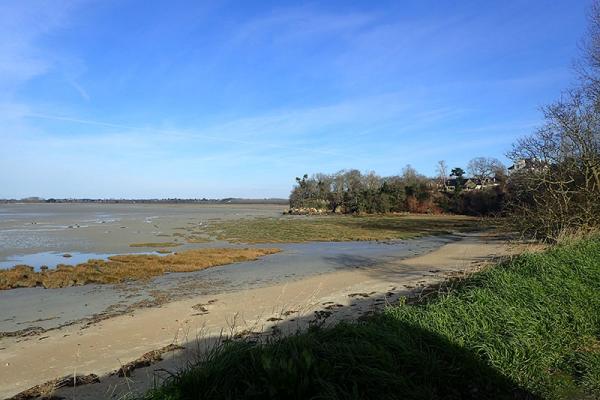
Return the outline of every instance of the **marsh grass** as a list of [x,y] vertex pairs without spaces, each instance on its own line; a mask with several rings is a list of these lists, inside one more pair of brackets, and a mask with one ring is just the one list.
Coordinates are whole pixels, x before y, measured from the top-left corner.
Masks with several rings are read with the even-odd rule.
[[231,242],[254,243],[277,243],[319,241],[360,241],[405,239],[428,235],[433,235],[481,228],[482,224],[481,220],[467,216],[441,215],[386,215],[342,216],[324,216],[265,218],[241,219],[243,220],[210,222],[204,228],[205,233],[219,240],[226,240]]
[[330,328],[312,328],[305,332],[256,344],[248,342],[228,342],[210,352],[197,364],[171,377],[165,384],[146,394],[145,399],[260,399],[264,398],[375,399],[600,399],[600,238],[596,237],[555,247],[544,252],[523,255],[483,271],[452,285],[452,290],[413,305],[402,303],[387,308],[384,312],[355,323],[342,323]]
[[118,283],[129,280],[139,280],[151,278],[170,272],[191,272],[215,266],[244,261],[255,260],[259,257],[279,252],[279,249],[267,248],[246,248],[242,249],[224,248],[208,248],[189,250],[164,256],[154,255],[124,255],[112,256],[107,260],[97,260],[93,259],[75,266],[60,264],[56,268],[37,272],[31,266],[19,265],[10,269],[0,270],[0,290],[21,287],[31,287],[42,286],[46,288],[54,288],[95,283]]

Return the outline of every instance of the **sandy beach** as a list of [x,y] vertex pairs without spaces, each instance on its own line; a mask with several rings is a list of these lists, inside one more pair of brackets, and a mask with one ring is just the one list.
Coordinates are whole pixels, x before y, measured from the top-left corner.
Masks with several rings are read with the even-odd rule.
[[[47,330],[29,335],[7,336],[0,339],[0,397],[9,397],[34,386],[65,376],[93,374],[98,375],[99,383],[59,389],[56,394],[71,398],[115,398],[132,391],[144,391],[166,374],[159,370],[177,370],[224,336],[261,336],[295,331],[311,324],[328,324],[343,319],[355,319],[395,301],[400,297],[418,293],[425,287],[453,275],[473,271],[491,260],[517,252],[518,248],[501,239],[487,234],[459,234],[417,251],[412,255],[405,252],[405,257],[387,256],[368,263],[368,258],[347,260],[344,267],[282,279],[267,280],[261,284],[199,295],[192,294],[143,307],[133,307],[109,318],[46,326]],[[145,355],[151,365],[131,370],[128,377],[121,377],[114,372]],[[149,357],[149,352],[166,348],[170,350],[158,357]],[[421,238],[404,242],[417,244]],[[225,271],[233,266],[217,267]],[[268,260],[281,255],[272,255],[264,260]]]

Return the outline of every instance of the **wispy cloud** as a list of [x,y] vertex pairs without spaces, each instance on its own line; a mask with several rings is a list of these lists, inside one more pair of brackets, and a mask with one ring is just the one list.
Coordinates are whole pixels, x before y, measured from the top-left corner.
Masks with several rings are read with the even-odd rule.
[[76,91],[84,100],[89,101],[90,97],[87,91],[77,82],[73,79],[69,78],[66,78],[67,83],[74,89],[76,90]]
[[[340,137],[352,137],[355,147],[362,139],[370,141],[369,136],[376,132],[387,132],[400,120],[411,121],[402,128],[405,132],[422,127],[425,124],[432,124],[462,114],[460,109],[446,107],[426,108],[422,100],[404,93],[387,93],[382,95],[351,99],[337,103],[312,107],[276,110],[265,114],[229,120],[223,123],[192,127],[160,128],[149,126],[139,126],[67,116],[30,112],[26,116],[33,120],[49,120],[78,125],[89,125],[120,130],[125,134],[145,134],[145,140],[190,142],[200,140],[210,143],[222,143],[243,146],[247,149],[259,153],[267,149],[335,157],[345,159],[356,158],[356,154],[347,151],[348,142],[340,141]],[[101,136],[102,132],[94,132],[94,136]],[[411,101],[404,100],[410,97]]]
[[[4,129],[24,129],[24,121],[18,121],[31,106],[21,99],[19,95],[24,86],[34,79],[42,76],[57,68],[58,56],[41,44],[45,36],[62,29],[68,26],[70,15],[84,1],[74,1],[58,0],[50,2],[38,0],[24,2],[16,1],[8,1],[0,2],[0,111],[0,121],[4,125]],[[89,100],[89,95],[82,86],[71,77],[64,82],[78,92],[82,98]]]
[[237,45],[251,43],[257,40],[268,40],[275,44],[283,45],[292,42],[299,42],[324,35],[334,35],[338,40],[345,35],[356,31],[374,22],[377,16],[373,14],[349,12],[335,13],[324,12],[308,5],[275,9],[266,14],[257,17],[240,25],[232,37],[231,44]]
[[57,0],[52,2],[39,1],[17,2],[7,1],[0,3],[0,88],[14,88],[20,84],[44,73],[52,66],[52,58],[38,43],[39,39],[44,35],[54,30],[64,27],[67,17],[75,6],[75,2]]
[[[153,134],[155,140],[163,141],[171,139],[184,140],[199,139],[262,148],[266,148],[285,149],[304,152],[326,155],[332,155],[336,153],[323,150],[293,146],[282,144],[244,140],[232,138],[226,134],[216,135],[212,135],[186,130],[172,130],[143,127],[138,127],[107,122],[83,119],[61,116],[48,115],[44,114],[28,113],[25,117],[32,118],[43,119],[67,122],[78,124],[115,128],[132,132],[139,136],[141,133],[146,141],[151,138],[147,134]],[[102,137],[102,134],[94,133],[92,140]],[[69,138],[66,140],[79,141],[81,137]],[[123,136],[116,137],[120,140]]]

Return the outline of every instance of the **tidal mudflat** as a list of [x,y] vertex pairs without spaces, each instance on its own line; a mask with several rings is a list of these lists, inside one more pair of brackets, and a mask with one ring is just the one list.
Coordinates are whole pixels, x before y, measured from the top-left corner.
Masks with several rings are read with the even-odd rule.
[[[281,216],[284,207],[269,205],[187,205],[49,204],[17,205],[0,206],[0,265],[6,267],[21,263],[30,265],[37,271],[42,265],[71,264],[86,263],[88,258],[105,259],[116,254],[131,254],[132,259],[157,259],[156,251],[165,251],[167,261],[172,253],[185,254],[196,249],[222,247],[238,252],[254,237],[258,248],[276,247],[282,251],[253,262],[228,258],[217,265],[240,260],[235,264],[198,271],[189,265],[182,274],[173,268],[162,268],[164,275],[148,273],[144,281],[138,278],[145,275],[142,263],[130,269],[132,279],[117,279],[110,285],[98,285],[102,280],[74,280],[72,285],[42,285],[47,287],[72,286],[54,289],[24,288],[0,291],[0,336],[28,334],[83,321],[93,322],[139,308],[157,306],[176,299],[227,292],[277,284],[344,269],[358,269],[425,254],[456,239],[449,230],[472,228],[473,221],[468,218],[407,216],[387,217],[336,217],[302,218]],[[181,246],[160,248],[152,243],[174,243]],[[132,243],[147,243],[147,248],[131,247]],[[403,237],[413,237],[427,235],[415,240],[396,240]],[[106,262],[88,263],[89,268]],[[328,240],[346,240],[337,242],[308,240]],[[190,236],[206,240],[189,240]],[[347,241],[358,237],[364,241]],[[378,241],[364,239],[392,239]],[[267,240],[278,243],[271,246]],[[140,252],[150,255],[140,257]]]
[[[51,289],[37,287],[0,290],[0,359],[4,360],[5,380],[0,382],[4,395],[13,394],[36,383],[63,376],[64,372],[81,361],[72,361],[67,349],[87,343],[86,363],[77,370],[105,373],[123,361],[133,360],[144,352],[168,345],[193,323],[196,330],[208,327],[215,336],[240,316],[256,325],[294,318],[300,308],[323,315],[348,299],[372,297],[371,293],[386,294],[387,302],[435,277],[440,264],[456,270],[473,254],[494,255],[500,247],[481,247],[485,238],[463,233],[477,228],[477,220],[460,217],[383,216],[363,217],[304,217],[282,216],[283,206],[117,205],[4,205],[0,207],[0,261],[6,264],[25,262],[38,269],[43,265],[80,263],[89,255],[105,258],[117,254],[125,254],[124,260],[146,258],[156,261],[159,252],[167,254],[165,259],[199,249],[214,250],[221,247],[233,252],[246,248],[261,250],[276,248],[281,251],[252,261],[233,259],[236,263],[197,270],[191,267],[182,272],[169,268],[140,280],[125,279],[113,284],[87,284]],[[53,357],[52,369],[39,370],[35,364],[40,357]],[[430,257],[420,264],[419,257],[441,252],[442,260]],[[360,309],[368,313],[372,302],[365,302]],[[20,374],[24,370],[37,372],[35,377]],[[139,264],[134,271],[137,277],[145,266]],[[140,325],[136,322],[138,317],[146,321]],[[403,260],[418,260],[406,265]],[[384,304],[380,297],[375,306]],[[351,311],[350,317],[361,315]]]
[[[226,220],[253,217],[279,217],[286,207],[275,205],[197,205],[105,204],[0,204],[0,268],[6,268],[21,263],[37,267],[44,265],[51,267],[61,263],[70,264],[86,261],[85,257],[92,258],[102,258],[117,254],[152,252],[161,248],[161,242],[166,247],[171,248],[170,244],[179,244],[178,250],[194,247],[186,238],[190,226],[198,227],[212,220]],[[66,254],[77,258],[62,257]],[[149,244],[145,248],[139,244]]]

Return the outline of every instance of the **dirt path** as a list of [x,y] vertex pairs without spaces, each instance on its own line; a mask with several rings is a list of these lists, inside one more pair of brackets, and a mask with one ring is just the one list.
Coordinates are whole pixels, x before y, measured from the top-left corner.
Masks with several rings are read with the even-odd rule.
[[[157,369],[175,370],[197,355],[206,346],[211,346],[223,335],[250,335],[264,332],[275,333],[292,331],[312,323],[330,323],[342,319],[355,319],[430,284],[440,281],[453,274],[474,270],[490,260],[523,250],[498,238],[481,234],[471,234],[422,256],[365,268],[327,273],[284,284],[218,295],[198,297],[166,304],[161,307],[137,310],[133,313],[112,318],[90,326],[73,325],[28,338],[5,338],[0,344],[0,398],[11,396],[35,385],[61,377],[92,373],[99,376],[100,383],[60,389],[55,394],[69,398],[118,398],[131,391],[144,391],[153,384]],[[145,354],[144,361],[153,365],[136,369],[130,373],[131,365],[126,368],[130,377],[121,377],[113,373],[126,364],[138,359]],[[170,346],[164,354],[145,353]]]

